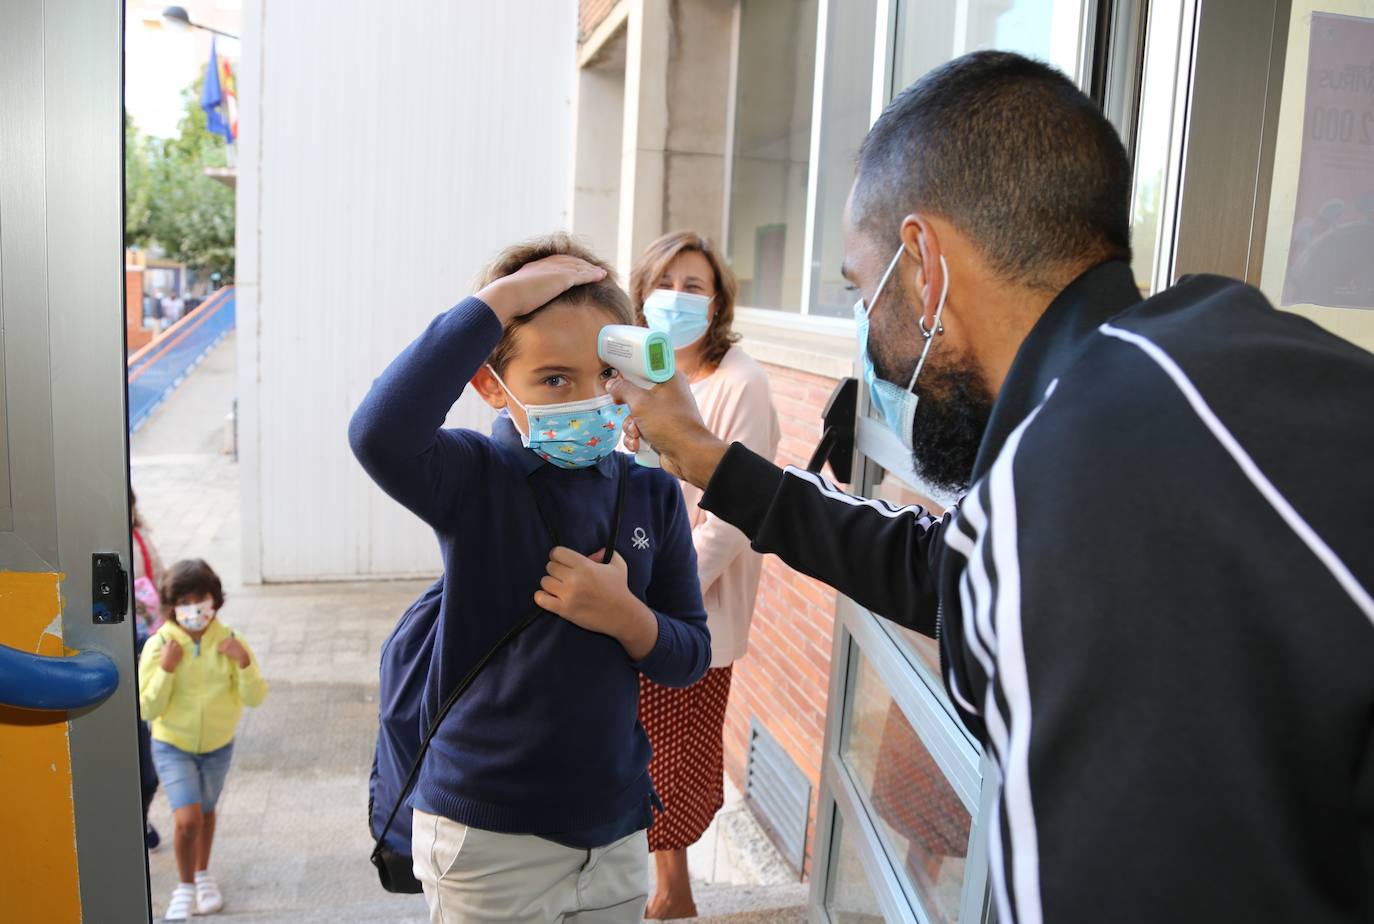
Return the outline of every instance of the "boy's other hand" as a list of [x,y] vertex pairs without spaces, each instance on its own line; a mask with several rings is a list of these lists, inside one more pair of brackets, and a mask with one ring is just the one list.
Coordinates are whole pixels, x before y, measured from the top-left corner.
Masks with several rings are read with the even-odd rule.
[[252,661],[246,649],[236,637],[231,636],[220,643],[217,647],[218,652],[235,661],[241,670],[247,668]]
[[657,620],[653,613],[629,591],[627,578],[628,570],[623,557],[616,553],[609,564],[601,564],[604,551],[585,556],[567,548],[557,547],[551,553],[546,574],[534,599],[537,605],[585,629],[614,637],[620,642],[632,660],[641,660],[648,656],[657,642]]
[[183,650],[180,644],[174,640],[167,640],[161,652],[160,666],[166,672],[170,673],[175,671],[183,656]]
[[514,273],[493,281],[479,291],[476,296],[491,308],[503,325],[544,305],[573,287],[602,280],[606,275],[605,270],[571,255],[554,255],[526,264]]

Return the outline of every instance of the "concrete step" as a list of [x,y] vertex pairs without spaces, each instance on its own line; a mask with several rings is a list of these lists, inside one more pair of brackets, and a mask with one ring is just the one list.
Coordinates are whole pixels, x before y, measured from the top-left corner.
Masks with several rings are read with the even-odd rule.
[[701,885],[694,889],[699,916],[694,921],[716,924],[790,924],[807,921],[806,908],[809,887],[806,883],[795,882],[784,885]]

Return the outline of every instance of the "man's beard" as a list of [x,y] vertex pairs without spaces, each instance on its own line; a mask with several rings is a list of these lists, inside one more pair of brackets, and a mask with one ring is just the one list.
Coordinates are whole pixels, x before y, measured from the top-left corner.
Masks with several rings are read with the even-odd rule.
[[934,354],[939,348],[938,341],[932,348],[932,354],[915,388],[920,397],[914,417],[912,439],[912,462],[915,473],[929,485],[957,497],[970,488],[974,465],[988,422],[994,401],[979,372],[973,364],[962,357],[948,364],[936,362]]
[[[974,362],[969,355],[942,353],[941,334],[937,333],[926,363],[914,387],[919,397],[911,432],[913,470],[927,485],[957,498],[969,489],[974,465],[995,399]],[[914,319],[920,314],[897,278],[888,284],[897,283],[890,297],[903,303],[887,305],[889,323],[881,335],[871,334],[869,346],[878,376],[895,384],[909,382],[919,355],[896,357],[891,345],[924,345],[925,341]]]

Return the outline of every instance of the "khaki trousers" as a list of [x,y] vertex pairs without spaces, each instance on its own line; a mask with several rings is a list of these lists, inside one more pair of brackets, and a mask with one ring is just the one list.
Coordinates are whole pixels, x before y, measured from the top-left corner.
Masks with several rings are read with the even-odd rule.
[[648,896],[648,853],[646,833],[642,830],[605,847],[588,850],[570,848],[536,836],[503,834],[472,828],[446,818],[414,810],[412,843],[415,874],[423,886],[432,924],[641,924]]

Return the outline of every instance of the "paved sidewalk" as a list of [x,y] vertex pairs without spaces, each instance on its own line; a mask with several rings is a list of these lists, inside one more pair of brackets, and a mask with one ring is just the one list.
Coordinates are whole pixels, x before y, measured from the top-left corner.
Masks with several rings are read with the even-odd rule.
[[[241,578],[238,468],[225,448],[225,422],[234,397],[234,337],[217,347],[131,441],[131,469],[140,512],[165,563],[188,557],[204,557],[224,579],[227,598],[223,617],[253,645],[270,686],[261,708],[245,712],[219,817],[211,869],[224,890],[226,906],[218,919],[239,924],[350,924],[427,921],[421,896],[390,896],[381,889],[368,859],[372,844],[366,826],[367,789],[376,729],[377,657],[382,642],[407,604],[425,587],[424,581],[243,586]],[[804,921],[805,890],[774,851],[734,792],[722,813],[689,855],[702,920],[757,924]],[[164,795],[157,795],[150,817],[168,845],[149,858],[155,920],[159,920],[178,877],[170,847],[172,822]]]

